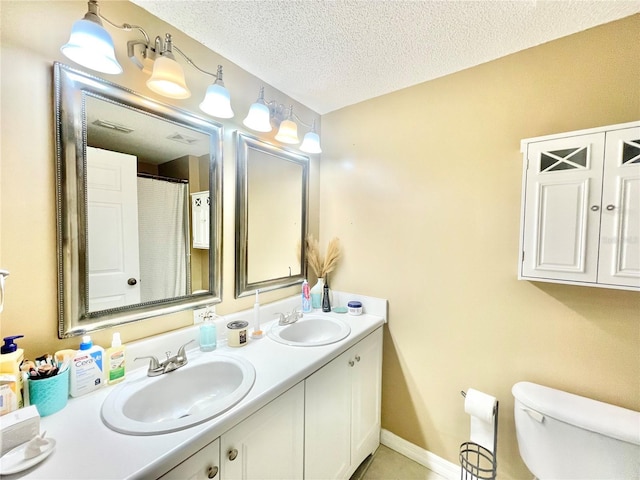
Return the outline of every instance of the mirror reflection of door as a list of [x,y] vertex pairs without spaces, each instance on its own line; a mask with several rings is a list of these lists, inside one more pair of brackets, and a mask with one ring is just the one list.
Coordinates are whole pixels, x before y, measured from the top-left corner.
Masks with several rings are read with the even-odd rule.
[[139,276],[137,183],[136,179],[137,161],[136,156],[87,147],[88,238],[89,311],[97,311],[140,303],[140,287]]

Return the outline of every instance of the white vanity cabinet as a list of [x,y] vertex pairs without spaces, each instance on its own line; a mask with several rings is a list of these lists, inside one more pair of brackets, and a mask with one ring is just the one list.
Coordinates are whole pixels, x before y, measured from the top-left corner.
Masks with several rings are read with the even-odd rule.
[[225,433],[220,437],[221,457],[221,480],[268,480],[303,479],[304,437],[304,384],[301,382]]
[[524,159],[523,194],[521,232],[521,255],[519,273],[520,279],[634,290],[640,290],[640,121],[631,123],[522,140]]
[[379,445],[380,431],[381,398],[382,336],[382,328],[378,328],[357,344],[332,361],[305,380],[305,479],[333,479],[348,478],[368,455],[374,452]]
[[193,248],[204,249],[209,249],[209,235],[210,229],[209,225],[210,221],[209,217],[210,211],[210,196],[209,191],[191,193],[191,206],[192,228],[192,244]]
[[219,471],[220,465],[219,456],[220,458],[220,441],[217,439],[206,446],[162,476],[159,480],[195,480],[220,479]]

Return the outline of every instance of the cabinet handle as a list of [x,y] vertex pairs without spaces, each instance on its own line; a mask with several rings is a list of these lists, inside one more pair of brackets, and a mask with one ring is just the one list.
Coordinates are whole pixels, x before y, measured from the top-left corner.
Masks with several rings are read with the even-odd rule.
[[611,204],[609,205],[607,205],[606,210],[611,211],[615,209],[615,206]]
[[230,461],[234,461],[237,457],[238,453],[238,450],[234,448],[234,449],[229,450],[228,454],[228,458]]
[[353,367],[355,364],[356,363],[352,360],[349,360],[349,366]]
[[209,466],[207,472],[207,476],[209,479],[213,479],[217,475],[218,471],[219,470],[217,466]]
[[359,355],[356,355],[355,360],[358,362],[360,362],[361,358]]
[[594,211],[594,212],[599,210],[599,206],[597,205],[593,205],[592,207],[591,205],[591,210]]

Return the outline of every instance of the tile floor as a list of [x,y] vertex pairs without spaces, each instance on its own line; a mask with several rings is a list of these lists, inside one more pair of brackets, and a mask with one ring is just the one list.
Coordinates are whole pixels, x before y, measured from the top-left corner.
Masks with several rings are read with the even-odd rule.
[[401,454],[394,451],[383,445],[380,445],[375,454],[367,459],[363,463],[353,475],[350,480],[445,480],[443,477]]

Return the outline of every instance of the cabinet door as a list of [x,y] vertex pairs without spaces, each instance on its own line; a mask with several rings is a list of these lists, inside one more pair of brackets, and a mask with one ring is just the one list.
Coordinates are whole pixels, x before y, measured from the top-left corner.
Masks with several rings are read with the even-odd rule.
[[192,224],[193,248],[205,249],[209,249],[209,230],[210,196],[208,191],[193,193],[192,196]]
[[290,480],[303,478],[304,418],[304,386],[303,381],[221,436],[222,476],[223,480],[249,479],[260,480]]
[[618,130],[606,132],[605,160],[602,204],[603,208],[602,213],[598,278],[598,283],[636,287],[640,288],[640,127]]
[[305,380],[305,479],[324,480],[346,478],[350,470],[351,462],[351,370],[348,363],[353,356],[351,349],[332,361]]
[[527,147],[527,162],[524,215],[522,276],[526,277],[591,282],[596,283],[604,149],[604,132],[530,143]]
[[351,441],[352,447],[352,465],[354,469],[370,454],[374,452],[379,446],[381,422],[381,380],[382,358],[382,328],[379,328],[353,347],[350,362],[353,362],[352,373],[351,401],[352,429]]
[[160,480],[196,480],[219,479],[219,465],[220,441],[217,439],[184,461],[161,477]]

